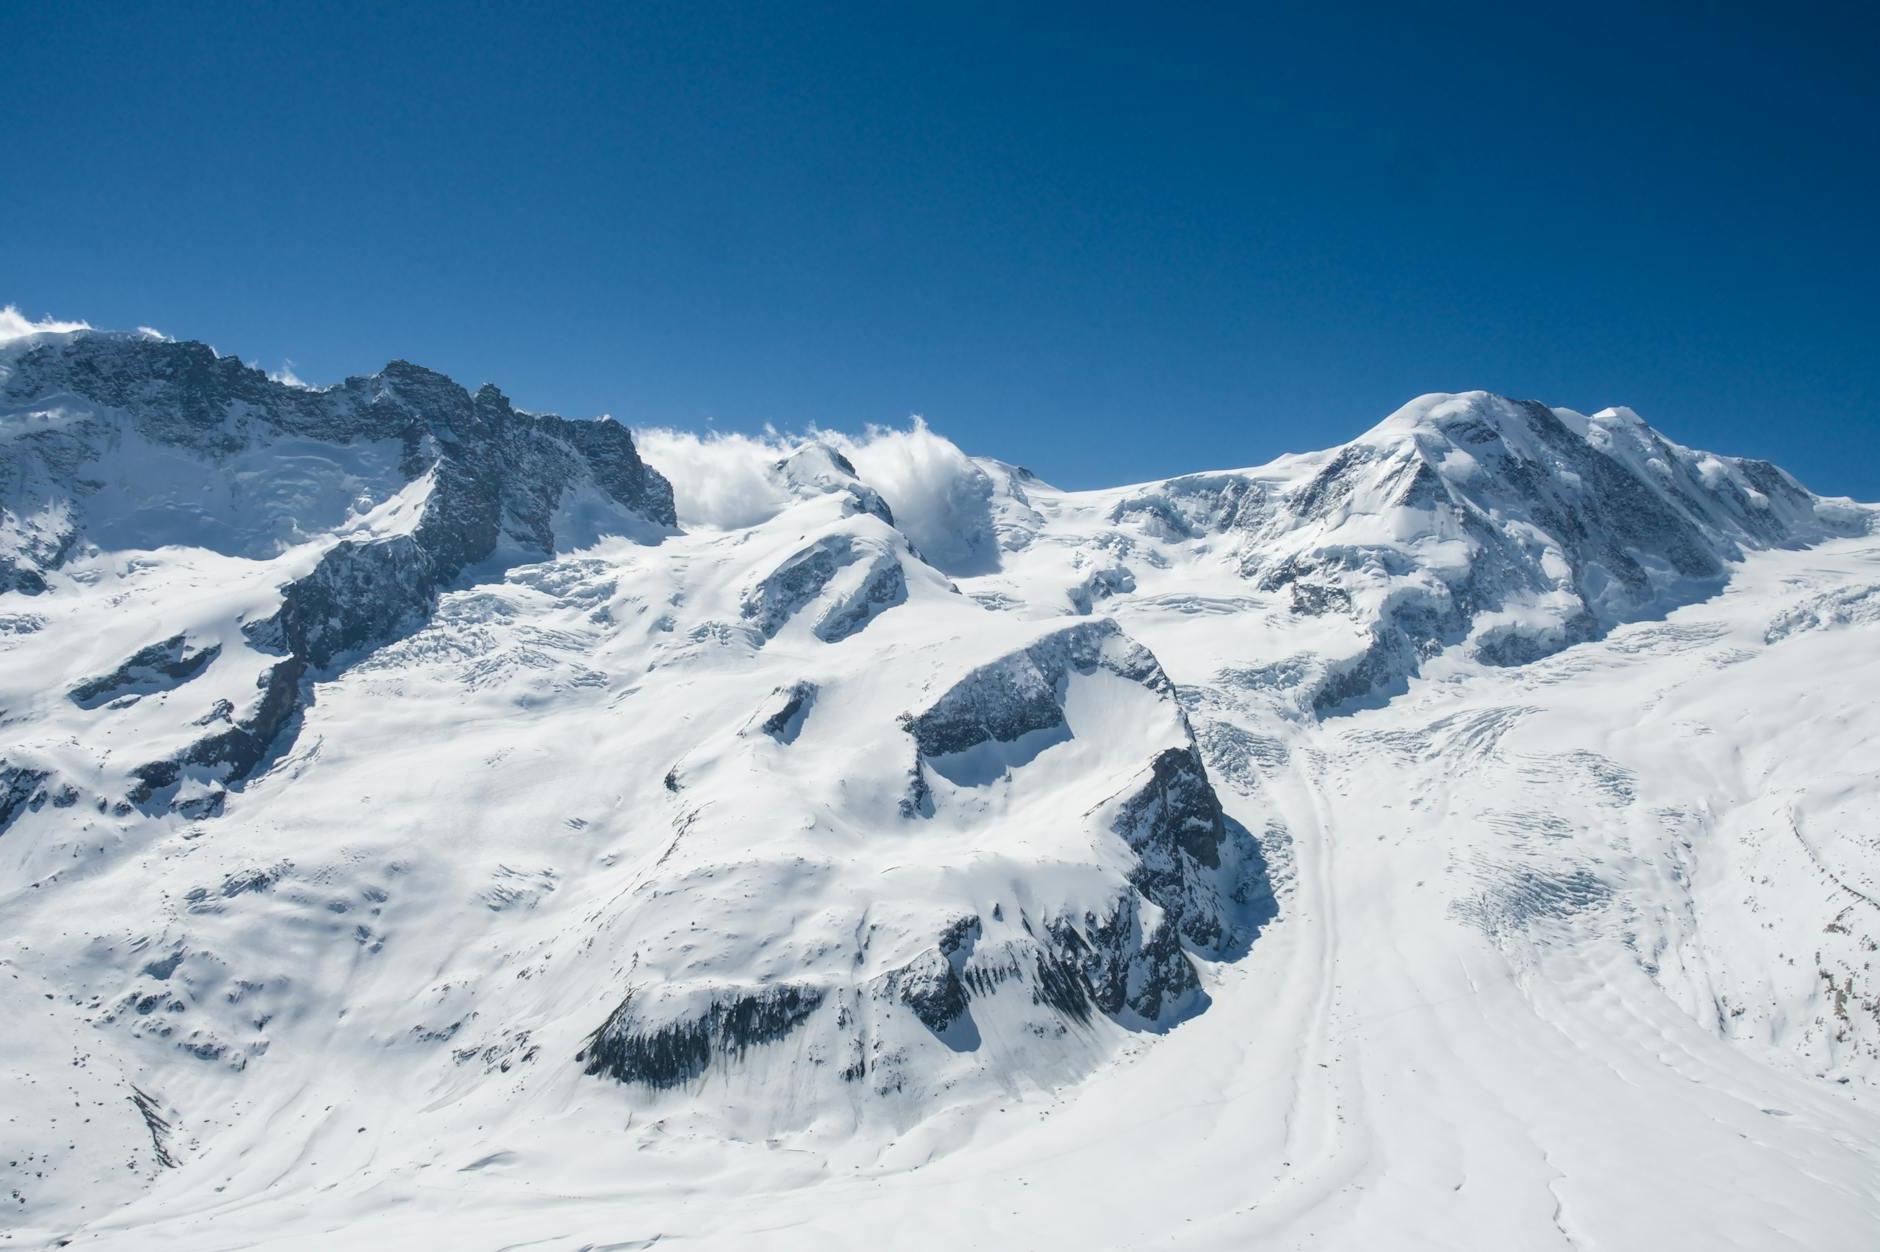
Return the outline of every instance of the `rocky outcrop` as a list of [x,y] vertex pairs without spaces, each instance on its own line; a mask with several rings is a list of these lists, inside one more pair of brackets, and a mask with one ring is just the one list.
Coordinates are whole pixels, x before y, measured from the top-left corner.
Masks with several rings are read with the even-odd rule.
[[1145,916],[1141,895],[1125,891],[1116,896],[1107,912],[1052,922],[1047,931],[1057,969],[1074,971],[1091,1006],[1116,1019],[1131,1015],[1144,1024],[1163,1025],[1189,1007],[1199,987],[1199,978],[1183,947],[1177,925],[1168,914]]
[[844,497],[845,512],[870,514],[892,527],[894,518],[889,506],[877,491],[861,481],[853,464],[844,455],[827,443],[807,443],[771,466],[771,473],[793,494],[798,496],[839,495]]
[[799,733],[819,690],[815,682],[799,681],[773,691],[771,698],[752,720],[756,730],[783,744],[793,742]]
[[1786,474],[1765,462],[1713,456],[1672,444],[1625,409],[1590,417],[1471,392],[1421,398],[1364,436],[1322,458],[1315,472],[1287,483],[1280,475],[1197,475],[1157,484],[1119,502],[1111,519],[1168,540],[1232,535],[1241,573],[1299,617],[1349,617],[1366,639],[1358,651],[1303,664],[1293,695],[1304,713],[1334,713],[1399,694],[1430,658],[1453,647],[1488,665],[1521,665],[1633,621],[1715,593],[1731,564],[1752,548],[1809,543],[1866,529],[1866,514],[1813,496]]
[[139,650],[109,674],[88,680],[74,687],[68,694],[73,703],[88,709],[121,699],[173,688],[199,675],[221,652],[219,643],[203,647],[192,647],[184,635],[177,635]]
[[882,612],[905,602],[908,595],[905,573],[899,559],[890,552],[882,551],[869,557],[860,577],[853,586],[837,597],[813,627],[813,633],[824,642],[834,643],[857,633]]
[[202,795],[176,806],[188,817],[219,815],[224,801],[224,785],[248,779],[279,748],[300,715],[301,683],[308,669],[305,660],[291,656],[267,667],[258,679],[256,699],[237,717],[232,706],[217,708],[203,723],[217,728],[173,757],[142,764],[131,772],[137,782],[126,799],[137,808],[166,807],[188,770],[201,775],[212,784]]
[[[1080,759],[1091,772],[1090,836],[1115,843],[1053,884],[1049,875],[1004,902],[942,915],[926,947],[897,923],[878,930],[863,911],[843,932],[855,944],[852,960],[822,961],[788,982],[726,987],[711,969],[638,984],[589,1039],[580,1056],[585,1072],[655,1089],[684,1085],[721,1066],[728,1076],[749,1050],[790,1040],[792,1066],[830,1066],[830,1073],[889,1097],[931,1079],[939,1055],[970,1067],[987,1042],[1060,1038],[1101,1018],[1107,1030],[1162,1031],[1207,1006],[1195,960],[1231,957],[1251,939],[1271,898],[1257,848],[1223,813],[1174,690],[1155,657],[1106,618],[1055,629],[968,671],[902,720],[913,758],[900,808],[908,821],[937,819],[936,804],[967,803],[962,793],[981,786],[947,772],[962,754],[1051,732],[1070,740],[1073,684],[1094,680],[1137,685],[1130,716],[1148,717],[1171,741],[1134,769],[1098,748]],[[793,742],[818,693],[813,683],[801,681],[777,688],[744,724],[743,734]],[[772,1061],[752,1060],[745,1078],[762,1082]],[[930,768],[951,785],[943,798],[926,779]],[[892,944],[899,954],[884,961],[880,944]]]
[[978,1036],[972,1019],[975,1003],[1016,990],[1066,1023],[1084,1024],[1097,1012],[1130,1029],[1163,1029],[1201,1005],[1199,978],[1173,919],[1134,891],[1123,890],[1110,899],[1103,909],[1049,919],[1033,933],[982,943],[982,923],[977,916],[959,919],[943,932],[938,942],[886,976],[887,999],[897,1008],[911,1013],[943,1043],[967,1047]]
[[969,989],[961,973],[967,969],[975,945],[984,930],[977,915],[955,919],[940,935],[935,947],[920,954],[910,963],[892,972],[889,977],[894,996],[936,1035],[945,1037],[966,1013]]
[[1172,688],[1152,654],[1125,635],[1112,619],[1103,619],[1059,630],[1012,654],[972,670],[924,708],[904,720],[922,755],[931,758],[957,754],[991,741],[1012,742],[1032,732],[1064,725],[1061,686],[1071,672],[1088,674],[1102,668],[1172,697]]
[[23,811],[43,805],[46,799],[44,785],[51,775],[49,771],[14,765],[0,758],[0,834],[4,833]]
[[[1109,828],[1136,856],[1127,891],[1102,912],[1051,919],[1045,926],[1054,985],[1070,974],[1082,982],[1083,994],[1067,1002],[1087,1003],[1112,1016],[1129,1011],[1145,1022],[1160,1022],[1187,1005],[1198,983],[1184,946],[1212,954],[1231,946],[1245,931],[1238,901],[1242,878],[1257,861],[1257,853],[1226,853],[1229,829],[1187,720],[1159,663],[1110,620],[1104,619],[1056,631],[1005,657],[973,670],[904,722],[918,749],[916,778],[925,762],[953,758],[991,743],[1011,744],[1045,732],[1068,732],[1063,702],[1071,677],[1104,671],[1137,683],[1167,702],[1181,742],[1158,753],[1113,805]],[[909,973],[928,1008],[953,1004],[938,965]]]
[[[434,472],[438,478],[426,512],[430,533],[420,545],[440,569],[458,569],[490,555],[502,537],[535,554],[553,552],[555,514],[567,492],[588,484],[650,528],[671,527],[677,522],[669,483],[640,460],[627,430],[608,420],[582,422],[520,412],[492,385],[471,394],[443,375],[403,361],[321,391],[289,386],[199,343],[179,343],[134,336],[86,334],[45,344],[21,356],[0,384],[0,406],[21,407],[58,396],[88,402],[89,415],[25,434],[10,447],[0,499],[12,519],[40,516],[44,501],[63,494],[71,501],[60,545],[42,535],[35,547],[8,550],[7,558],[40,575],[60,562],[85,533],[83,468],[128,432],[152,444],[182,452],[215,467],[241,454],[285,439],[342,449],[391,441],[401,449],[396,471],[408,483]],[[297,501],[254,501],[252,508],[283,510],[291,527]]]
[[772,637],[798,612],[823,592],[839,570],[855,559],[853,539],[846,535],[831,535],[822,538],[787,558],[744,594],[740,607],[741,614],[767,638]]
[[588,1075],[607,1075],[617,1080],[657,1088],[678,1087],[703,1075],[716,1057],[738,1058],[751,1048],[777,1041],[791,1033],[822,1003],[824,992],[812,987],[786,983],[767,986],[724,990],[693,1012],[666,1020],[649,1019],[631,992],[588,1039],[576,1058]]
[[[90,417],[23,437],[8,459],[8,519],[26,509],[22,490],[45,488],[63,473],[69,527],[58,560],[83,537],[84,463],[130,433],[215,467],[276,441],[291,440],[303,459],[327,447],[337,464],[354,445],[397,443],[399,474],[416,506],[415,524],[332,542],[311,572],[284,586],[279,610],[242,628],[251,645],[281,658],[262,674],[253,706],[237,717],[231,708],[218,729],[173,757],[138,766],[129,803],[149,807],[190,774],[216,785],[240,781],[256,768],[296,720],[300,686],[308,677],[416,629],[429,617],[440,592],[472,566],[504,566],[551,555],[570,499],[587,492],[612,509],[619,529],[651,538],[676,523],[670,484],[641,461],[628,432],[610,421],[578,422],[520,412],[492,385],[471,394],[441,374],[398,360],[375,375],[319,391],[288,386],[199,344],[110,335],[83,335],[38,347],[18,360],[0,388],[0,404],[19,405],[41,396],[74,396],[94,406]],[[70,697],[85,707],[187,681],[215,659],[216,648],[191,650],[179,636],[142,650],[111,674],[81,684]],[[35,578],[57,563],[36,549],[14,548],[9,560],[44,561]],[[211,527],[191,539],[212,547],[222,539]],[[294,527],[317,520],[288,517]]]
[[426,471],[432,479],[419,521],[409,533],[368,540],[343,539],[326,553],[313,573],[286,587],[282,607],[273,617],[245,628],[250,639],[322,668],[345,654],[402,634],[428,615],[440,589],[471,565],[503,558],[507,548],[533,560],[555,551],[554,514],[568,485],[586,478],[625,509],[658,526],[675,524],[670,487],[658,474],[641,464],[625,431],[611,423],[581,423],[517,414],[497,389],[485,386],[472,398],[444,377],[400,362],[390,367],[399,414],[430,408],[427,430],[438,450]]
[[815,605],[817,612],[810,632],[825,643],[836,643],[860,631],[884,610],[905,602],[907,595],[906,577],[897,555],[881,545],[843,533],[825,535],[784,560],[744,594],[739,611],[766,639],[774,637],[793,617]]
[[1163,538],[1187,539],[1214,533],[1255,531],[1270,518],[1274,505],[1266,485],[1236,473],[1190,475],[1169,479],[1155,487],[1120,500],[1111,512],[1110,520],[1116,524],[1133,523]]
[[1222,850],[1228,836],[1223,810],[1208,778],[1198,748],[1191,742],[1187,747],[1165,749],[1151,763],[1141,787],[1119,806],[1112,828],[1136,853],[1138,861],[1130,879],[1141,895],[1157,904],[1183,937],[1200,949],[1215,950],[1228,939],[1229,914],[1210,875],[1222,867]]

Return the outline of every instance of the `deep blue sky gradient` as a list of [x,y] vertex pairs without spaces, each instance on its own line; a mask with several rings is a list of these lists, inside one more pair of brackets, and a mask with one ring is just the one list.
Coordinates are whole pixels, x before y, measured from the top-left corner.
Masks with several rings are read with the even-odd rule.
[[639,3],[583,11],[546,6],[57,6],[0,0],[0,76],[10,101],[0,172],[0,303],[114,327],[145,323],[323,383],[406,356],[474,384],[494,380],[526,407],[704,429],[898,422],[916,411],[969,450],[1016,460],[1069,487],[1258,461],[1351,437],[1418,392],[1480,387],[1585,409],[1626,402],[1685,443],[1777,459],[1820,490],[1880,499],[1880,95],[1875,20],[1854,7],[1762,6],[1758,16],[1691,8],[1110,6]]

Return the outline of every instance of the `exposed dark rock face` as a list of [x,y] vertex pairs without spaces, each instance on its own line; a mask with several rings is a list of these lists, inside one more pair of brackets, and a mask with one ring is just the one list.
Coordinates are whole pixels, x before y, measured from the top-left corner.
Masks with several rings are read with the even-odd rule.
[[1148,784],[1124,805],[1116,827],[1138,849],[1151,846],[1178,849],[1209,869],[1220,865],[1220,847],[1225,837],[1222,809],[1209,782],[1198,751],[1191,747],[1166,749],[1152,762]]
[[438,570],[453,571],[488,557],[502,537],[538,554],[553,551],[553,516],[568,488],[587,483],[655,528],[676,525],[670,485],[641,461],[626,430],[609,421],[581,422],[519,412],[491,385],[472,395],[443,375],[397,360],[378,373],[317,391],[287,386],[202,344],[89,334],[26,352],[0,386],[0,402],[23,405],[39,397],[66,395],[88,401],[99,410],[83,420],[27,435],[9,458],[4,488],[9,496],[60,479],[79,492],[60,551],[26,553],[40,571],[54,567],[83,535],[83,467],[125,427],[152,443],[190,453],[212,465],[283,438],[343,447],[390,440],[403,449],[399,470],[406,481],[436,476],[417,544]]
[[1478,634],[1472,654],[1482,663],[1502,667],[1526,665],[1574,644],[1597,638],[1601,632],[1597,623],[1589,612],[1570,616],[1553,632],[1522,631],[1510,628],[1491,628]]
[[42,570],[61,564],[69,547],[69,540],[74,537],[70,531],[59,531],[58,537],[67,542],[53,543],[28,542],[15,552],[0,553],[0,593],[16,591],[28,595],[43,594],[47,589]]
[[472,398],[443,376],[394,362],[403,413],[418,405],[436,406],[429,428],[441,451],[429,468],[433,483],[419,523],[410,534],[365,541],[343,540],[329,551],[313,573],[289,586],[278,614],[247,629],[252,640],[277,647],[317,668],[329,665],[342,655],[404,633],[428,614],[439,591],[470,565],[496,558],[505,539],[533,558],[554,552],[553,514],[565,485],[584,474],[622,506],[664,527],[675,524],[670,486],[640,462],[625,431],[611,423],[581,423],[517,414],[497,389],[485,386]]
[[941,936],[940,941],[885,977],[884,988],[892,1004],[915,1015],[926,1028],[952,1047],[970,1047],[977,1038],[971,1007],[979,999],[1000,994],[1008,983],[1028,984],[1032,1001],[1049,1007],[1069,1022],[1086,1023],[1094,1010],[1132,1029],[1163,1029],[1198,1006],[1199,981],[1174,916],[1155,908],[1136,890],[1120,891],[1103,910],[1049,920],[1039,933],[982,945],[979,918],[961,918]]
[[924,765],[917,754],[908,774],[907,782],[898,806],[899,815],[904,819],[911,819],[931,817],[934,811],[931,785],[925,776]]
[[[4,466],[8,505],[61,478],[78,497],[62,514],[64,531],[9,553],[8,579],[22,587],[58,565],[83,537],[83,465],[114,439],[120,422],[144,439],[219,465],[248,449],[289,438],[334,447],[394,440],[402,450],[398,471],[407,483],[428,479],[415,526],[404,533],[339,540],[308,575],[285,586],[279,611],[243,628],[251,643],[282,658],[262,676],[255,706],[174,758],[139,766],[131,803],[146,806],[191,769],[225,783],[246,778],[296,720],[303,679],[422,625],[443,589],[473,565],[539,559],[555,550],[558,512],[573,492],[592,492],[620,511],[622,525],[649,535],[677,524],[670,484],[641,461],[626,430],[610,421],[581,422],[519,412],[491,385],[472,394],[442,375],[398,360],[376,375],[319,391],[286,386],[201,344],[87,334],[27,352],[0,386],[0,401],[18,404],[43,395],[75,395],[98,407],[100,415],[26,437]],[[114,673],[81,685],[71,697],[85,707],[193,678],[216,657],[215,648],[191,651],[180,637],[141,650]]]
[[[369,440],[397,439],[405,448],[405,477],[417,478],[438,461],[452,461],[468,477],[499,483],[512,527],[540,541],[548,536],[544,504],[551,510],[572,470],[592,478],[608,494],[655,525],[676,525],[669,484],[640,460],[626,430],[611,422],[578,422],[517,412],[495,387],[485,386],[473,396],[441,374],[398,360],[374,376],[355,378],[321,391],[287,386],[202,344],[105,335],[86,335],[41,347],[22,356],[0,389],[0,399],[18,404],[43,395],[70,394],[121,412],[141,436],[155,443],[188,450],[213,461],[284,435],[340,445]],[[94,430],[46,431],[29,437],[55,467],[77,470],[92,451],[83,442]]]
[[935,1034],[944,1035],[967,1010],[967,997],[954,965],[938,949],[931,949],[917,956],[914,961],[894,973],[895,995]]
[[824,537],[790,557],[745,594],[740,611],[766,638],[774,636],[788,620],[820,594],[841,568],[854,560],[853,540],[844,534]]
[[[1285,491],[1257,474],[1206,474],[1166,480],[1118,502],[1111,519],[1165,540],[1235,535],[1241,573],[1264,591],[1281,593],[1295,615],[1351,617],[1371,638],[1357,655],[1303,667],[1291,689],[1301,711],[1315,716],[1367,705],[1400,693],[1433,655],[1460,644],[1489,665],[1521,665],[1631,621],[1716,592],[1730,563],[1750,548],[1802,544],[1866,530],[1866,516],[1820,502],[1789,476],[1766,462],[1713,456],[1673,445],[1628,413],[1571,419],[1541,404],[1478,394],[1430,398],[1327,457],[1311,477]],[[1393,518],[1395,533],[1451,546],[1451,553],[1434,560],[1373,530],[1343,528],[1350,517]]]
[[[788,558],[743,595],[741,614],[768,640],[802,610],[826,597],[831,600],[811,628],[817,638],[832,644],[858,632],[883,610],[903,603],[907,597],[906,577],[897,557],[889,550],[846,534],[823,536]],[[848,590],[832,591],[839,574],[861,561],[867,564],[857,584]]]
[[895,996],[937,1035],[945,1036],[967,1011],[968,987],[961,974],[982,931],[979,917],[967,916],[956,920],[943,931],[935,947],[924,952],[889,977]]
[[[1172,697],[1172,688],[1151,653],[1123,635],[1114,621],[1102,619],[1061,630],[1020,651],[972,671],[905,723],[924,757],[954,755],[990,741],[1011,742],[1028,733],[1064,725],[1060,688],[1070,672],[1089,674],[1102,667]],[[1117,646],[1106,652],[1105,641],[1115,641]]]
[[1113,1018],[1131,1012],[1146,1023],[1161,1023],[1166,1015],[1178,1011],[1199,985],[1198,977],[1184,949],[1176,926],[1166,913],[1151,924],[1144,919],[1138,894],[1120,893],[1109,912],[1101,916],[1088,914],[1077,922],[1062,918],[1048,928],[1051,944],[1062,965],[1077,970],[1091,1004]]
[[158,1165],[163,1168],[174,1168],[180,1163],[172,1147],[174,1128],[171,1121],[164,1116],[156,1100],[139,1088],[131,1086],[131,1098],[151,1137],[154,1155]]
[[[222,782],[236,782],[249,777],[267,757],[300,714],[300,685],[307,667],[300,659],[291,656],[270,666],[259,678],[257,699],[240,718],[230,718],[226,727],[197,741],[173,760],[153,762],[132,771],[141,781],[127,799],[138,806],[148,806],[156,794],[180,782],[184,766],[195,766]],[[195,812],[184,810],[187,817],[215,816],[221,809],[219,792],[200,802]]]
[[280,609],[272,617],[248,624],[243,631],[253,644],[268,650],[285,652],[314,667],[328,667],[344,654],[412,632],[428,614],[439,591],[457,570],[440,563],[413,535],[366,542],[344,540],[329,550],[312,573],[286,586]]
[[1088,1023],[1093,1005],[1089,986],[1074,949],[1067,955],[1060,950],[1040,947],[1034,961],[1032,984],[1033,1000],[1054,1010],[1065,1019],[1080,1023]]
[[1227,938],[1228,921],[1216,891],[1203,881],[1220,868],[1227,834],[1222,808],[1209,781],[1198,748],[1168,748],[1154,759],[1142,789],[1123,802],[1113,828],[1135,851],[1140,861],[1131,876],[1132,883],[1144,897],[1156,903],[1184,938],[1202,950],[1219,948]]
[[70,691],[69,698],[81,707],[90,709],[126,696],[140,695],[175,687],[199,675],[220,653],[220,644],[199,648],[191,648],[182,634],[139,650],[109,674],[88,680]]
[[[1112,1016],[1134,1014],[1142,1023],[1159,1024],[1191,1002],[1198,980],[1183,944],[1210,953],[1225,949],[1243,934],[1241,875],[1263,872],[1253,851],[1227,856],[1228,827],[1187,721],[1175,707],[1187,743],[1159,752],[1115,810],[1112,829],[1136,854],[1131,887],[1103,914],[1046,922],[1048,954],[1039,958],[1038,977],[1051,999],[1086,1013],[1090,1005]],[[1174,690],[1153,656],[1105,619],[1072,626],[967,674],[904,724],[920,749],[917,761],[966,752],[991,741],[1011,743],[1033,733],[1065,727],[1064,687],[1071,675],[1105,670],[1139,683],[1175,704]],[[903,985],[923,1020],[945,1018],[966,1004],[958,972],[925,958],[905,972]],[[1081,982],[1081,995],[1066,990],[1066,978]],[[1153,906],[1145,916],[1141,900]]]
[[789,743],[795,740],[818,692],[817,684],[805,681],[800,681],[773,692],[771,701],[758,713],[757,729],[781,743]]
[[898,559],[890,553],[880,552],[870,558],[862,580],[854,591],[838,600],[818,621],[813,629],[817,637],[825,642],[835,643],[858,632],[883,610],[905,603],[908,594],[904,571]]
[[0,834],[4,833],[23,811],[42,806],[46,801],[47,796],[43,785],[50,776],[50,772],[7,763],[4,759],[0,759]]
[[703,1075],[715,1057],[741,1057],[748,1049],[785,1038],[823,1002],[824,991],[791,983],[726,992],[712,999],[700,1013],[654,1024],[642,1019],[631,992],[590,1037],[577,1058],[588,1075],[606,1074],[617,1080],[657,1088],[678,1087]]

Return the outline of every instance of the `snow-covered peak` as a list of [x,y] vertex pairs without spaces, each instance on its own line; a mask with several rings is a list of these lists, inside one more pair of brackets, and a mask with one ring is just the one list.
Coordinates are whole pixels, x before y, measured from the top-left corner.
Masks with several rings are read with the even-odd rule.
[[[1534,659],[1629,621],[1713,594],[1745,552],[1865,531],[1870,513],[1845,501],[1823,501],[1768,463],[1699,452],[1671,443],[1626,409],[1588,417],[1478,391],[1420,396],[1348,444],[1246,470],[1193,474],[1109,492],[1031,493],[1048,514],[1071,522],[1080,539],[1067,553],[1061,541],[1024,554],[1011,544],[1002,574],[968,587],[988,603],[1010,604],[1024,571],[1052,569],[1068,604],[1087,607],[1110,596],[1109,611],[1121,613],[1133,598],[1174,596],[1186,569],[1228,567],[1243,580],[1244,593],[1279,610],[1286,628],[1273,645],[1295,650],[1269,684],[1317,712],[1391,694],[1445,654],[1510,665]],[[1024,489],[1007,486],[999,497],[1020,498]]]
[[1523,425],[1520,405],[1488,391],[1476,390],[1456,393],[1436,392],[1424,394],[1414,398],[1384,418],[1359,438],[1360,442],[1386,444],[1427,432],[1441,432],[1451,427],[1479,423],[1498,427],[1509,424]]
[[120,342],[130,344],[146,342],[169,342],[169,338],[154,328],[142,327],[132,331],[115,331],[95,329],[84,321],[66,321],[48,317],[35,321],[29,319],[13,305],[0,307],[0,382],[4,382],[19,359],[41,347],[69,344],[81,339]]
[[16,306],[10,304],[0,308],[0,349],[5,349],[23,340],[43,342],[43,337],[68,335],[92,330],[89,324],[83,321],[63,321],[49,316],[34,321],[25,316]]
[[845,496],[857,510],[874,514],[892,526],[892,512],[876,490],[861,481],[853,464],[836,448],[823,441],[809,441],[774,463],[771,469],[779,481],[794,495],[807,498],[821,495],[838,494]]
[[[16,940],[0,983],[26,1078],[6,1089],[5,1192],[49,1242],[148,1192],[80,1233],[131,1245],[241,1243],[226,1225],[365,1215],[433,1241],[445,1205],[519,1204],[534,1225],[456,1241],[535,1243],[568,1200],[627,1186],[677,1218],[643,1234],[810,1230],[830,1212],[926,1193],[929,1167],[1001,1200],[988,1222],[1034,1205],[1033,1177],[1055,1177],[1060,1201],[1015,1241],[1152,1244],[1187,1228],[1188,1187],[1234,1247],[1315,1178],[1321,1203],[1389,1203],[1391,1176],[1364,1172],[1375,1135],[1392,1161],[1448,1151],[1434,1194],[1503,1238],[1514,1209],[1499,1202],[1528,1185],[1529,1243],[1564,1231],[1556,1153],[1585,1150],[1580,1113],[1468,1120],[1486,1082],[1502,1103],[1547,1098],[1532,1080],[1533,1056],[1618,1105],[1645,1089],[1666,1098],[1706,1173],[1720,1118],[1767,1138],[1771,1108],[1736,1096],[1693,1107],[1684,1067],[1731,1030],[1856,1079],[1871,1072],[1861,752],[1876,702],[1834,689],[1800,762],[1739,718],[1731,666],[1769,664],[1746,694],[1785,710],[1788,680],[1838,662],[1861,664],[1875,617],[1871,538],[1831,551],[1778,550],[1865,532],[1868,512],[1814,498],[1780,470],[1672,445],[1632,414],[1586,416],[1481,393],[1424,397],[1333,450],[1103,491],[1061,491],[923,426],[873,432],[711,440],[523,412],[404,360],[316,392],[271,379],[204,346],[37,330],[0,386],[0,902]],[[1547,959],[1586,943],[1596,1004],[1569,1032],[1536,1014]],[[1800,1158],[1840,1179],[1813,1198],[1859,1215],[1870,1164],[1827,1133]],[[1014,1242],[1009,1230],[966,1229],[958,1239],[922,1225],[912,1242],[946,1247]],[[1772,931],[1759,897],[1772,877],[1799,902],[1793,927]],[[1060,1200],[1094,1181],[1122,1199],[1092,1214]],[[954,1233],[978,1208],[936,1201],[924,1216]],[[581,1243],[617,1241],[620,1209],[580,1226]],[[793,1191],[806,1178],[838,1180],[837,1203]],[[893,1214],[872,1243],[910,1242]],[[1285,1203],[1244,1191],[1271,1175]]]

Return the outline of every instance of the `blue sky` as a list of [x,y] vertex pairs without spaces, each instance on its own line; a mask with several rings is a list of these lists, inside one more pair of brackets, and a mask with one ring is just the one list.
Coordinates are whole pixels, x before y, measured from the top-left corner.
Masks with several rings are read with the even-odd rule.
[[43,6],[0,0],[0,68],[11,100],[0,209],[0,304],[112,326],[148,324],[323,383],[406,356],[474,384],[494,380],[526,407],[686,428],[855,427],[919,414],[970,451],[1003,456],[1073,488],[1257,461],[1351,437],[1418,392],[1481,387],[1584,409],[1625,402],[1684,443],[1777,459],[1819,490],[1880,499],[1879,96],[1872,60],[1876,22],[1856,11],[1788,5],[1753,16],[1667,8],[1357,6],[1309,13],[1158,6],[620,4],[600,12],[546,7]]

